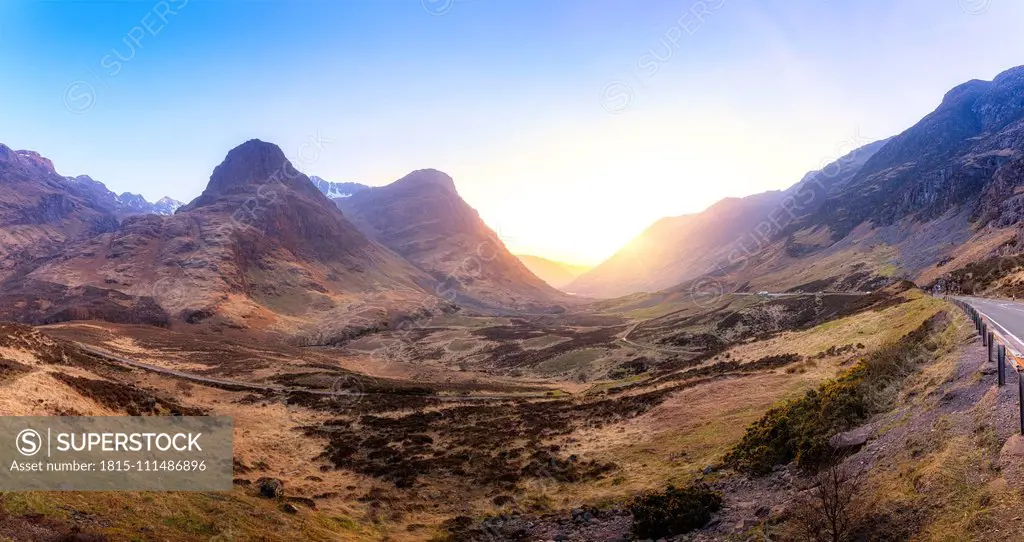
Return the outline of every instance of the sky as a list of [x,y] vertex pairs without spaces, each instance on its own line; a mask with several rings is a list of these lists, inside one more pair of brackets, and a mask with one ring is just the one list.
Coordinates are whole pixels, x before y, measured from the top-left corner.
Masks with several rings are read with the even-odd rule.
[[1024,2],[1010,0],[380,0],[20,2],[0,1],[0,143],[49,156],[63,175],[88,174],[114,190],[188,201],[200,194],[214,168],[232,147],[254,137],[279,144],[300,170],[329,180],[384,185],[416,169],[437,168],[453,176],[459,191],[513,251],[580,264],[598,264],[661,217],[697,212],[722,198],[784,188],[859,145],[903,131],[937,106],[946,90],[969,79],[987,79],[1024,61]]

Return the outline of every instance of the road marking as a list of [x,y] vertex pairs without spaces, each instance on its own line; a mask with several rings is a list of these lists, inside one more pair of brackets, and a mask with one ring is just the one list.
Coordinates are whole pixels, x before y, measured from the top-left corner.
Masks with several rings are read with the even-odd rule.
[[[990,321],[994,325],[1004,332],[1006,336],[1014,340],[1019,345],[1024,349],[1024,342],[1014,334],[993,318],[975,307],[975,310],[984,318]],[[1007,348],[1010,352],[1014,360],[1015,365],[1022,366],[1021,362],[1019,361],[1022,356],[1020,351],[1007,344]]]

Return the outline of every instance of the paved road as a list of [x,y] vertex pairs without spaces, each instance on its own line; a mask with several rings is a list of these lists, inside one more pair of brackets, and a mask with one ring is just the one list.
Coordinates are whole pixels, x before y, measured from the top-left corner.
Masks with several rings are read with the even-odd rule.
[[1019,356],[1024,354],[1024,301],[1014,301],[963,296],[957,298],[971,305],[987,319],[995,324],[993,331],[1003,336],[1006,340],[1010,349],[1015,351]]

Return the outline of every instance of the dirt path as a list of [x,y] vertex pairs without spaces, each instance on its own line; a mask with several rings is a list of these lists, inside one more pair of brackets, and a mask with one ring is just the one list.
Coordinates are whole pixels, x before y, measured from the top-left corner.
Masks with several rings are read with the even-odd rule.
[[[245,390],[280,393],[293,393],[298,392],[326,396],[402,395],[383,392],[360,392],[314,389],[248,382],[243,381],[215,378],[149,364],[121,357],[107,351],[79,343],[74,343],[82,350],[112,362],[131,367],[195,382],[231,390]],[[545,400],[553,400],[550,396],[538,394],[518,394],[514,395],[484,395],[462,396],[429,395],[433,399],[443,401],[462,402],[484,400]]]
[[648,350],[669,355],[680,355],[695,356],[702,353],[699,351],[693,351],[678,349],[674,349],[643,344],[635,342],[629,339],[629,335],[640,325],[651,320],[643,320],[635,323],[618,339],[628,345],[643,350]]

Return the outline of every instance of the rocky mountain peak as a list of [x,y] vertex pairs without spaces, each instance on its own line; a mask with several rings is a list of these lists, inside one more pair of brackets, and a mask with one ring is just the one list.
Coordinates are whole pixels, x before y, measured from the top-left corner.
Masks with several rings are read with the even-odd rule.
[[202,195],[190,204],[190,208],[208,204],[225,195],[248,192],[253,192],[259,187],[269,183],[274,186],[285,186],[315,198],[324,198],[325,205],[327,201],[311,182],[308,177],[295,168],[277,145],[256,139],[252,139],[229,151],[224,160],[214,169],[209,182]]
[[1024,84],[1024,66],[1020,66],[1011,68],[1001,73],[994,78],[993,83],[1000,86],[1009,84],[1014,85]]
[[142,203],[147,201],[145,199],[142,195],[128,192],[124,192],[118,196],[121,201],[126,204],[131,203]]
[[153,204],[153,206],[157,214],[168,215],[174,214],[179,208],[183,206],[183,203],[168,197],[164,197]]
[[417,170],[394,182],[391,186],[398,187],[433,186],[441,187],[452,192],[453,194],[457,192],[453,179],[445,173],[435,169],[423,169]]
[[976,98],[989,89],[993,83],[985,81],[974,79],[959,85],[950,90],[944,96],[940,108],[944,107],[948,107],[957,103]]
[[19,156],[34,167],[48,173],[54,173],[55,169],[51,160],[34,151],[26,150],[16,151]]
[[50,175],[55,173],[55,169],[52,161],[36,152],[28,150],[13,150],[5,145],[0,144],[0,164],[12,166],[22,170],[28,170],[41,175]]
[[229,151],[222,163],[215,168],[206,190],[207,192],[228,193],[242,187],[261,184],[274,177],[286,178],[285,168],[291,176],[296,173],[286,158],[282,150],[276,145],[259,140],[254,138]]

